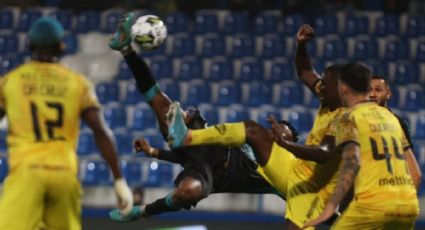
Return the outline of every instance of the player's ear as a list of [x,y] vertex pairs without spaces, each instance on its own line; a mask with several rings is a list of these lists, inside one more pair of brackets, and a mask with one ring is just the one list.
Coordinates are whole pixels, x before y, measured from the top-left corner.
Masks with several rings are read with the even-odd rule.
[[391,89],[388,88],[387,91],[386,98],[387,102],[391,97],[392,94]]

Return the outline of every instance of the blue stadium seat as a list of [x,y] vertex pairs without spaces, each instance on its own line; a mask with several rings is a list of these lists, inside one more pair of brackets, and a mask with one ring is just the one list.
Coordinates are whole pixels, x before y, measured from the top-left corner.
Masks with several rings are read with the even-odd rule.
[[297,33],[298,30],[301,25],[305,23],[303,18],[302,16],[298,14],[293,14],[295,15],[286,15],[283,19],[283,24],[284,22],[283,29],[284,34],[292,36]]
[[268,34],[270,35],[265,35],[263,38],[262,57],[267,58],[284,57],[286,53],[286,41],[281,37],[275,34]]
[[369,18],[365,16],[356,16],[350,15],[346,17],[345,24],[345,29],[344,34],[348,36],[355,36],[359,35],[368,34],[369,32]]
[[378,44],[376,40],[368,39],[360,39],[355,41],[354,50],[353,58],[356,60],[362,61],[370,58],[378,58]]
[[205,57],[221,56],[225,55],[225,43],[224,39],[216,34],[208,34],[204,36],[202,43],[201,55]]
[[105,108],[104,106],[104,111],[105,121],[108,123],[111,128],[115,128],[126,127],[127,121],[127,114],[125,109],[121,107],[117,106],[106,106]]
[[166,143],[163,136],[158,132],[153,132],[155,133],[145,133],[143,136],[149,143],[152,147],[156,148],[163,149]]
[[374,60],[366,60],[365,62],[367,66],[371,69],[372,73],[384,76],[388,76],[388,65],[386,62],[376,59],[372,59]]
[[418,111],[420,108],[421,110],[422,100],[424,100],[422,90],[418,89],[408,89],[407,92],[405,100],[404,109],[408,111]]
[[422,140],[425,140],[425,113],[421,113],[420,115],[419,113],[416,123],[414,138]]
[[203,66],[201,61],[196,57],[185,57],[180,59],[180,67],[179,72],[176,77],[180,80],[202,79],[203,70]]
[[391,108],[399,108],[400,106],[400,93],[398,89],[399,88],[393,87],[391,90],[391,96],[389,101],[388,102],[388,107]]
[[293,64],[288,62],[286,60],[284,61],[273,61],[271,65],[270,81],[277,82],[295,80],[295,75],[294,68]]
[[281,107],[289,107],[295,105],[299,105],[303,104],[304,94],[303,89],[298,85],[289,85],[281,84],[280,90],[279,91],[278,106]]
[[132,82],[127,86],[125,99],[124,102],[125,104],[132,105],[140,103],[145,101],[143,96],[142,95],[138,90],[137,86],[134,81],[130,81]]
[[164,80],[160,82],[160,87],[163,92],[172,100],[180,100],[181,98],[180,89],[179,84],[175,84],[177,83],[173,80],[169,81],[168,80]]
[[230,106],[231,107],[227,107],[226,113],[225,122],[239,122],[243,121],[251,119],[250,118],[250,116],[247,110],[243,108],[240,107]]
[[68,31],[72,29],[72,20],[73,16],[71,11],[69,10],[56,10],[48,15],[54,18],[60,22],[65,30],[69,30]]
[[12,54],[18,52],[19,46],[19,41],[17,36],[13,34],[9,35],[0,35],[0,54]]
[[63,40],[66,45],[65,48],[65,54],[73,54],[77,52],[79,48],[78,40],[75,34],[71,33],[64,36]]
[[109,168],[106,162],[97,160],[90,160],[86,162],[83,162],[83,166],[84,168],[83,172],[85,172],[83,176],[82,182],[84,186],[110,185],[111,181],[111,180]]
[[147,107],[139,107],[135,109],[133,113],[133,120],[130,128],[133,130],[138,131],[142,131],[149,128],[155,128],[157,127],[157,123],[156,116],[152,109]]
[[113,33],[116,31],[119,20],[123,15],[123,12],[119,11],[110,11],[112,12],[108,12],[105,16],[104,23],[102,26],[102,32],[107,33]]
[[255,60],[250,59],[248,60],[243,60],[240,67],[239,80],[244,81],[262,80],[265,79],[264,73],[263,71],[263,67],[262,63],[255,59]]
[[338,18],[333,14],[329,14],[325,15],[319,16],[315,19],[315,27],[314,25],[315,33],[316,35],[320,36],[332,34],[338,34]]
[[320,104],[320,99],[316,96],[312,95],[309,103],[309,107],[312,108],[317,108],[315,109],[319,108]]
[[123,174],[123,175],[126,179],[127,183],[131,186],[139,185],[143,183],[142,178],[143,180],[142,173],[142,169],[143,167],[141,163],[136,161],[126,160],[121,160],[121,166]]
[[0,57],[0,75],[4,75],[6,73],[10,71],[19,65],[20,65],[22,60],[19,59],[18,55],[5,55],[7,56]]
[[298,132],[306,132],[310,130],[312,126],[313,122],[313,117],[311,113],[307,112],[302,112],[292,111],[289,113],[288,120],[289,122],[294,125],[294,126]]
[[0,130],[0,152],[6,153],[8,148],[7,143],[7,130]]
[[77,16],[76,22],[75,31],[81,33],[86,33],[92,31],[96,31],[100,29],[100,13],[96,11],[81,11]]
[[115,137],[116,145],[118,149],[118,153],[121,155],[130,155],[133,151],[133,137],[126,129],[120,130],[122,129],[118,129],[113,131],[114,137]]
[[269,13],[259,14],[255,19],[254,24],[254,31],[256,34],[261,35],[269,33],[276,33],[278,30],[278,22],[280,19],[277,15]]
[[0,158],[0,183],[2,183],[6,177],[8,173],[8,167],[7,158],[1,157]]
[[95,144],[93,136],[90,132],[81,132],[79,136],[77,151],[78,155],[88,155],[94,152],[95,150]]
[[247,101],[243,104],[250,106],[255,106],[253,107],[259,106],[265,104],[271,104],[272,100],[272,90],[269,84],[264,84],[261,82],[257,82],[253,81],[255,82],[250,82],[248,88],[248,96]]
[[200,34],[211,33],[215,33],[219,31],[218,20],[218,18],[216,14],[212,12],[200,12],[196,15],[195,19],[194,32]]
[[375,34],[378,36],[385,36],[389,35],[398,34],[400,33],[400,28],[399,30],[400,25],[399,20],[399,16],[393,15],[386,15],[377,18],[375,28]]
[[0,11],[0,30],[1,30],[5,29],[12,30],[14,26],[14,18],[13,13],[11,10],[3,9],[1,10]]
[[178,57],[193,55],[195,52],[195,41],[193,37],[194,36],[190,36],[187,34],[179,34],[174,36],[172,46],[172,52],[171,52],[173,56]]
[[258,123],[264,127],[271,127],[269,121],[268,122],[268,117],[271,115],[273,115],[277,121],[280,121],[282,119],[280,114],[276,109],[267,107],[260,107],[257,119],[257,123]]
[[425,17],[423,16],[408,16],[407,21],[406,30],[405,35],[408,37],[416,37],[425,35]]
[[419,67],[416,63],[412,64],[411,62],[397,62],[396,65],[394,82],[398,85],[412,84],[420,82],[419,81]]
[[237,58],[249,56],[254,56],[255,52],[255,44],[254,39],[245,34],[237,34],[239,35],[235,35],[232,37],[231,46],[231,56]]
[[325,41],[324,46],[323,54],[323,58],[328,59],[333,59],[342,58],[346,57],[347,53],[347,45],[345,41],[337,39],[329,39]]
[[206,106],[204,106],[199,108],[201,113],[205,118],[207,121],[208,125],[212,125],[217,124],[220,122],[218,110],[215,107],[211,106],[204,107]]
[[150,69],[152,74],[155,78],[156,79],[171,78],[173,73],[173,66],[171,60],[170,62],[170,58],[162,57],[163,56],[160,57],[152,58],[150,64]]
[[[125,61],[126,60],[121,60],[118,66],[118,72],[115,78],[117,80],[127,80],[132,79],[133,76],[132,73],[127,64]],[[152,66],[150,67],[151,71],[152,71]],[[155,76],[154,76],[155,78],[157,77]]]
[[394,41],[389,41],[386,43],[384,56],[387,60],[392,61],[400,59],[408,59],[409,57],[409,50],[410,52],[409,44],[407,40],[392,40]]
[[36,10],[25,10],[27,11],[22,11],[19,16],[17,30],[21,32],[27,32],[32,24],[35,20],[42,16],[42,14],[40,11]]
[[225,16],[224,23],[223,31],[227,34],[246,33],[248,32],[249,24],[249,18],[247,13],[245,12],[233,12]]
[[157,161],[153,161],[149,164],[148,168],[148,172],[147,179],[144,184],[144,187],[165,187],[172,186],[173,184],[173,171],[172,164],[166,163],[162,163]]
[[98,83],[96,86],[96,93],[100,102],[103,104],[105,104],[111,102],[118,102],[120,93],[119,92],[119,86],[116,84],[108,82],[104,82],[102,83]]
[[231,61],[230,61],[226,58],[215,58],[217,59],[212,59],[207,76],[208,79],[214,81],[225,80],[229,80],[233,78],[233,65]]
[[416,60],[420,62],[425,62],[425,41],[419,41],[416,48]]
[[182,32],[187,32],[187,31],[189,27],[189,21],[188,17],[184,14],[179,12],[175,12],[170,14],[165,18],[165,23],[167,26],[167,33],[172,34]]
[[217,105],[224,106],[231,104],[235,104],[233,103],[240,104],[241,102],[241,86],[238,84],[233,83],[235,82],[223,82],[219,84],[218,95],[218,97],[216,103]]
[[206,84],[202,81],[197,81],[193,82],[190,82],[188,86],[187,96],[185,104],[187,105],[196,106],[201,103],[209,103],[211,100],[211,94],[210,85]]

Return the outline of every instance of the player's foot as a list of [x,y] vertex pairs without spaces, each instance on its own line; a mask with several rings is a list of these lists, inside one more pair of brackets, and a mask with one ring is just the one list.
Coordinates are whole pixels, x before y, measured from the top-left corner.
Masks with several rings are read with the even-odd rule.
[[131,27],[133,23],[134,19],[134,13],[130,12],[129,12],[121,19],[120,20],[118,27],[109,44],[110,48],[116,50],[121,50],[131,44]]
[[177,148],[182,146],[186,138],[188,131],[188,130],[185,124],[183,112],[178,102],[173,102],[170,106],[168,113],[167,111],[168,133],[168,141],[171,148]]
[[109,212],[109,215],[112,220],[118,222],[127,222],[134,221],[142,217],[143,215],[143,206],[134,206],[131,210],[127,215],[123,215],[120,211],[119,209],[114,209]]

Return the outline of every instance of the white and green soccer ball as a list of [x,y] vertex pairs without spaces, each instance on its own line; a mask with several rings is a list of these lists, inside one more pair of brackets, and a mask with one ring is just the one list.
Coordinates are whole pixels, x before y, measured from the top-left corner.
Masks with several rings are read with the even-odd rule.
[[132,40],[143,50],[147,51],[156,49],[156,48],[160,47],[165,40],[167,36],[167,30],[165,25],[163,21],[158,17],[154,15],[145,15],[138,18],[132,26],[131,31]]

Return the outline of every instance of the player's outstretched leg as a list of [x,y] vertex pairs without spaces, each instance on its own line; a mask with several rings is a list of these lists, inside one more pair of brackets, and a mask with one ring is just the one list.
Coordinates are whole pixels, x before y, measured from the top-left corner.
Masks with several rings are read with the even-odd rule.
[[131,44],[131,27],[134,21],[134,13],[130,12],[129,11],[121,20],[118,26],[117,30],[114,34],[111,40],[109,45],[111,49],[117,50],[120,51]]

